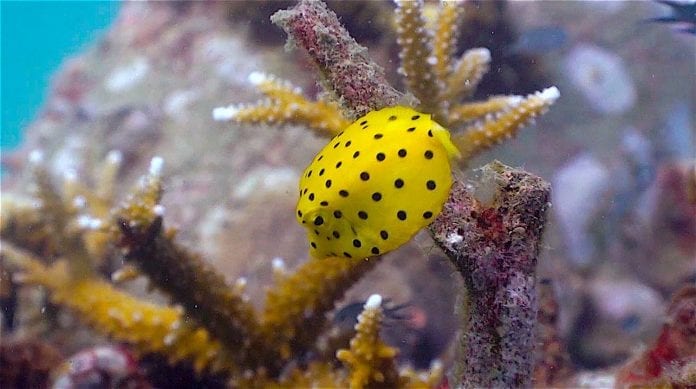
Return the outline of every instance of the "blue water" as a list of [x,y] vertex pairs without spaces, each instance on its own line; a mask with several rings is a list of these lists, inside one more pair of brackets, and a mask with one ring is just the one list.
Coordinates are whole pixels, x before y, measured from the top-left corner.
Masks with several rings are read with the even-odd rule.
[[32,119],[40,107],[50,83],[51,76],[59,67],[65,58],[78,52],[93,41],[116,17],[120,3],[114,1],[14,1],[0,0],[0,28],[1,32],[0,61],[1,66],[0,85],[0,104],[2,108],[0,147],[4,149],[15,147],[21,142],[23,129]]

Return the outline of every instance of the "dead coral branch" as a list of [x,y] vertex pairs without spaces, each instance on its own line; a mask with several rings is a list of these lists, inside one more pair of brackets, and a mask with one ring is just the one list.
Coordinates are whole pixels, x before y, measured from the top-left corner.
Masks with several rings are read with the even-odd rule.
[[463,182],[456,182],[443,211],[430,228],[437,243],[454,263],[464,279],[467,291],[464,322],[459,346],[458,369],[455,373],[456,387],[531,387],[532,379],[537,313],[536,280],[535,269],[550,196],[550,184],[526,172],[508,167],[494,161],[483,168],[483,178],[474,194]]
[[276,12],[271,18],[272,22],[283,28],[296,44],[305,49],[319,71],[326,90],[335,92],[347,114],[348,119],[354,119],[374,110],[387,106],[398,105],[403,95],[388,84],[382,68],[369,59],[366,49],[358,44],[340,23],[335,14],[322,1],[312,0],[302,0],[293,8]]

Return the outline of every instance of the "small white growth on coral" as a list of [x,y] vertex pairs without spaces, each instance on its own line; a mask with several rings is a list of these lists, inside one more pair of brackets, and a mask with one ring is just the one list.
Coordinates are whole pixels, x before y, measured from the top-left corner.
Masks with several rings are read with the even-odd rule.
[[159,204],[153,207],[153,213],[157,216],[161,217],[164,216],[165,210],[166,210],[165,207]]
[[75,197],[74,196],[72,203],[75,208],[80,209],[84,209],[86,206],[87,202],[84,196],[79,195]]
[[77,223],[80,228],[88,230],[99,230],[102,226],[102,222],[98,219],[88,215],[81,215],[77,217]]
[[152,176],[160,176],[162,172],[164,162],[163,158],[159,157],[160,156],[156,156],[151,159],[151,160],[149,168],[149,174]]
[[371,310],[376,309],[381,306],[382,302],[382,296],[378,294],[372,294],[367,300],[364,306],[365,311],[366,310]]
[[560,92],[558,88],[554,86],[553,86],[536,93],[542,100],[546,101],[549,105],[555,102],[560,96]]
[[107,315],[112,318],[117,319],[118,319],[119,315],[119,313],[117,309],[115,308],[109,308],[107,311]]
[[143,318],[143,313],[140,311],[135,311],[132,313],[132,317],[133,321],[138,322],[140,322]]
[[272,80],[271,76],[268,75],[262,72],[256,71],[253,72],[248,75],[248,81],[253,85],[259,85],[264,82]]
[[460,235],[456,233],[451,233],[446,236],[446,241],[449,245],[453,245],[457,243],[459,243],[463,241],[463,236]]
[[176,336],[175,333],[171,332],[173,333],[169,333],[164,337],[163,342],[166,346],[171,346],[174,342],[176,340]]
[[274,272],[285,273],[286,273],[287,269],[284,259],[280,257],[276,257],[272,259],[272,268]]
[[237,114],[240,110],[240,107],[235,105],[230,105],[226,107],[217,107],[213,109],[212,114],[214,121],[228,121],[234,119]]
[[122,153],[120,151],[116,150],[113,150],[109,151],[106,157],[106,160],[111,164],[116,165],[120,165],[122,161],[123,157]]
[[246,277],[239,277],[235,282],[235,289],[243,290],[247,285],[248,283],[248,281]]

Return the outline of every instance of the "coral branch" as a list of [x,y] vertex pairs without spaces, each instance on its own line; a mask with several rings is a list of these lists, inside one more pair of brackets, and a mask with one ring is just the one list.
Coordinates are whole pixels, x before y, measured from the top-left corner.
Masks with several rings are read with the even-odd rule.
[[46,223],[53,229],[52,233],[56,236],[56,240],[60,243],[60,248],[63,253],[70,253],[70,270],[71,276],[77,279],[93,275],[93,259],[85,246],[80,230],[80,226],[76,221],[77,210],[70,203],[71,198],[67,200],[60,196],[60,192],[55,186],[39,152],[35,151],[31,159],[34,171],[36,186],[36,197],[40,200],[41,212]]
[[485,48],[474,48],[466,51],[455,65],[446,83],[446,88],[443,94],[442,98],[446,100],[457,100],[463,97],[469,97],[476,89],[483,76],[488,72],[491,59],[491,55],[489,50]]
[[542,91],[531,94],[509,109],[488,117],[481,123],[475,124],[466,128],[464,134],[453,137],[453,141],[460,151],[464,160],[470,158],[476,154],[487,149],[503,140],[511,137],[535,117],[545,112],[558,98],[560,94],[557,88],[551,87]]
[[350,368],[350,388],[381,387],[399,387],[399,376],[395,366],[396,349],[388,346],[381,341],[379,334],[384,316],[381,307],[382,299],[380,295],[372,295],[365,304],[363,312],[359,315],[356,327],[356,335],[351,341],[349,350],[344,349],[337,351],[337,358]]
[[350,119],[354,119],[371,111],[388,106],[397,105],[402,98],[402,94],[391,87],[387,82],[382,68],[370,60],[364,47],[358,45],[341,24],[334,13],[328,9],[322,1],[302,0],[293,8],[276,12],[271,18],[272,22],[283,28],[293,41],[306,50],[322,77],[323,86],[327,91],[335,93]]
[[302,355],[315,343],[316,336],[326,323],[325,315],[352,285],[376,265],[381,257],[375,257],[368,260],[330,257],[321,259],[311,259],[305,263],[291,275],[285,277],[268,293],[262,319],[262,330],[266,339],[274,339],[283,359],[287,359],[292,355]]
[[460,25],[462,21],[463,9],[460,1],[442,1],[440,4],[440,11],[435,32],[433,39],[433,53],[436,61],[434,65],[434,70],[438,80],[447,80],[452,71],[451,60],[457,43]]
[[245,123],[292,124],[302,125],[314,131],[318,134],[332,137],[345,128],[349,123],[342,115],[336,103],[323,101],[314,102],[306,99],[298,88],[292,86],[289,82],[279,80],[275,77],[254,71],[248,78],[256,87],[269,98],[252,106],[238,105],[215,108],[212,115],[217,121],[230,120]]
[[125,251],[126,260],[135,264],[160,289],[171,296],[174,302],[182,304],[187,313],[208,330],[223,346],[225,351],[233,361],[241,366],[255,367],[261,364],[263,358],[270,356],[260,344],[253,308],[247,303],[226,284],[223,276],[219,274],[205,261],[176,244],[170,235],[163,232],[162,225],[162,217],[163,209],[158,203],[161,190],[158,167],[161,163],[155,158],[151,167],[151,174],[142,180],[140,189],[118,213],[117,217],[121,235],[120,245]]
[[431,43],[432,38],[425,26],[425,21],[422,15],[423,0],[398,0],[396,9],[397,41],[401,49],[399,55],[402,65],[400,69],[410,90],[420,102],[419,107],[422,111],[434,114],[436,118],[441,118],[440,91],[434,69],[433,62],[437,57],[431,57],[432,48]]
[[192,327],[186,323],[181,308],[165,307],[143,301],[115,289],[109,283],[93,278],[74,280],[70,276],[65,262],[58,262],[50,267],[46,267],[34,256],[9,244],[2,244],[2,255],[8,259],[12,266],[20,269],[20,281],[31,284],[41,285],[49,290],[52,301],[70,309],[82,320],[94,328],[119,341],[127,342],[142,354],[151,353],[162,353],[173,363],[186,360],[191,362],[197,371],[224,372],[230,373],[234,368],[221,358],[220,344],[211,339],[207,331],[201,328]]
[[457,126],[473,120],[480,119],[488,115],[492,115],[501,111],[505,111],[518,105],[523,100],[523,96],[516,96],[491,96],[488,100],[464,103],[450,108],[448,121],[451,126]]
[[464,278],[467,294],[465,301],[466,313],[459,346],[459,366],[455,378],[457,387],[531,387],[535,343],[534,338],[537,308],[535,267],[550,194],[550,185],[539,178],[523,171],[507,167],[496,161],[483,167],[483,178],[474,194],[461,181],[454,184],[450,198],[442,213],[431,226],[431,232],[437,243],[451,259]]

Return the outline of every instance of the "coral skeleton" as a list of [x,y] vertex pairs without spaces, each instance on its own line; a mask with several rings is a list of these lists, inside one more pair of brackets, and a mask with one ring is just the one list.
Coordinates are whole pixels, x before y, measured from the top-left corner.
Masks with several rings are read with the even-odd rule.
[[[541,179],[521,170],[510,168],[496,161],[482,167],[482,179],[477,183],[479,195],[463,182],[456,182],[443,212],[430,227],[434,239],[452,261],[464,280],[466,292],[462,298],[462,330],[457,348],[457,363],[454,368],[453,387],[531,387],[534,362],[535,336],[538,308],[535,270],[550,197],[550,185]],[[453,232],[461,232],[461,239],[450,239]]]

